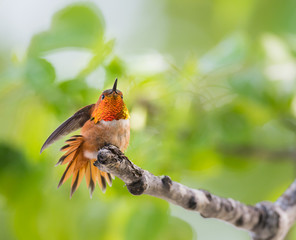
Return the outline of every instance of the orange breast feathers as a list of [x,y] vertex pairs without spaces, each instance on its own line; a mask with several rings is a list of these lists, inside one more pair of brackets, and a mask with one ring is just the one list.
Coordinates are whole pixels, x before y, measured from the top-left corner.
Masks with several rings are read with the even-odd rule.
[[102,120],[107,121],[117,120],[124,119],[128,119],[129,117],[129,113],[127,108],[122,98],[122,95],[117,94],[113,94],[107,95],[102,94],[99,99],[95,106],[95,108],[92,114],[92,118],[93,118],[95,123],[96,123]]

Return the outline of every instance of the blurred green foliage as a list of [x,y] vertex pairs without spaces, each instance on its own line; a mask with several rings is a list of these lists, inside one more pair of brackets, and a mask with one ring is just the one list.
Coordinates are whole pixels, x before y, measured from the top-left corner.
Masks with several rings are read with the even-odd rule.
[[[164,43],[159,49],[165,67],[159,72],[138,74],[130,70],[130,66],[114,52],[114,41],[105,38],[105,23],[100,10],[93,4],[78,4],[69,6],[55,13],[49,30],[33,36],[24,59],[20,60],[4,51],[0,52],[0,107],[1,111],[0,148],[0,239],[207,239],[195,231],[197,222],[171,216],[169,203],[148,196],[134,197],[129,194],[121,181],[117,179],[104,195],[97,188],[91,201],[84,182],[71,200],[69,200],[69,182],[57,191],[56,186],[64,168],[53,168],[59,157],[58,151],[61,141],[39,156],[39,150],[46,137],[64,120],[82,106],[95,102],[102,90],[110,87],[115,77],[119,77],[119,88],[123,91],[125,100],[131,113],[132,128],[130,145],[126,154],[138,165],[158,175],[168,174],[172,179],[196,188],[204,188],[220,196],[231,197],[249,204],[265,200],[274,201],[289,185],[295,177],[295,152],[296,110],[295,71],[296,42],[293,10],[296,6],[294,1],[198,1],[187,0],[183,1],[163,1],[164,14],[161,19],[167,23]],[[55,67],[47,58],[48,54],[66,49],[80,49],[91,53],[91,57],[84,68],[72,79],[58,80]],[[97,83],[103,82],[101,90],[95,88],[87,80],[98,69],[103,69],[106,79],[97,79]],[[240,239],[248,239],[246,233],[241,233]],[[296,234],[294,229],[289,238],[294,239]],[[152,62],[157,60],[150,56]]]

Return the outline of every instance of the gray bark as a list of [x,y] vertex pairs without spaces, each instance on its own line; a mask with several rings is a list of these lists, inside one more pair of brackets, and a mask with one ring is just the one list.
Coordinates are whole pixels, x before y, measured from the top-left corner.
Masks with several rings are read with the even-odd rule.
[[100,169],[110,173],[124,181],[130,193],[134,195],[138,195],[145,194],[160,198],[189,210],[196,211],[206,218],[216,218],[227,222],[237,227],[245,230],[249,232],[254,240],[283,240],[296,219],[296,179],[292,184],[280,198],[275,203],[267,202],[260,202],[254,206],[249,206],[239,202],[230,198],[227,199],[216,196],[204,190],[192,189],[179,183],[173,181],[167,176],[158,177],[147,171],[142,169],[134,164],[115,146],[109,145],[101,149],[98,153],[98,160],[93,164]]

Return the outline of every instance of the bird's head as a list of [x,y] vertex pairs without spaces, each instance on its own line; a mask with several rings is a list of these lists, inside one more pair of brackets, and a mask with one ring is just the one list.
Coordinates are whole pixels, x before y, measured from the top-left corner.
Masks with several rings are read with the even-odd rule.
[[105,90],[100,96],[99,99],[96,104],[95,109],[92,114],[92,118],[94,121],[96,123],[102,120],[107,121],[117,120],[124,119],[128,119],[129,117],[129,113],[127,108],[123,100],[123,95],[121,91],[117,89],[117,78],[115,81],[112,89]]

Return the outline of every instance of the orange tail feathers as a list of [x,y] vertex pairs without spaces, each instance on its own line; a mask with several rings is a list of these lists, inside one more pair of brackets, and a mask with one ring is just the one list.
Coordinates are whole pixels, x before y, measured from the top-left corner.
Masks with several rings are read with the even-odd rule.
[[60,158],[56,165],[62,165],[67,163],[68,164],[65,171],[62,176],[58,185],[58,189],[72,174],[71,192],[70,196],[72,197],[73,193],[77,190],[85,174],[86,183],[90,193],[91,198],[97,182],[103,192],[105,192],[107,186],[106,181],[111,187],[112,183],[112,179],[110,174],[105,172],[100,171],[97,167],[96,168],[93,164],[96,159],[91,160],[84,157],[82,146],[83,146],[84,140],[82,135],[75,135],[66,141],[66,145],[61,148],[61,151],[66,151],[64,155]]

